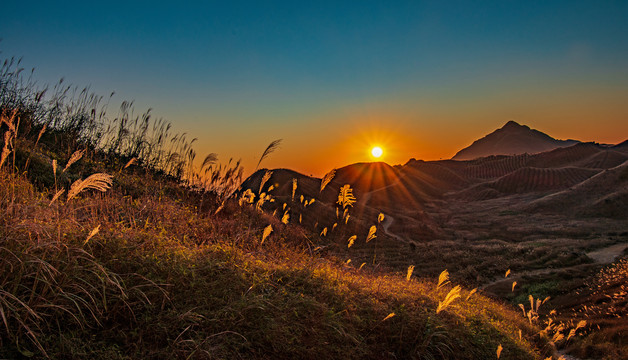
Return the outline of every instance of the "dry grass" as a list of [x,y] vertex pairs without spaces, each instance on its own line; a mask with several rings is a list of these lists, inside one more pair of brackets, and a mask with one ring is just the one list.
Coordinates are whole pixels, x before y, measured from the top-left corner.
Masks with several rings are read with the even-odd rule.
[[[1,166],[11,153],[15,156],[11,169],[0,168],[0,251],[3,259],[0,279],[1,357],[48,356],[55,358],[295,358],[342,358],[383,359],[387,358],[482,359],[493,356],[498,345],[507,359],[534,359],[553,350],[548,340],[539,339],[535,322],[517,315],[509,308],[457,285],[450,288],[447,270],[435,286],[433,281],[419,279],[412,265],[405,274],[352,266],[361,262],[335,257],[315,234],[341,238],[343,251],[360,253],[375,236],[377,225],[370,226],[365,242],[351,246],[358,235],[352,235],[346,248],[344,242],[350,234],[366,234],[365,222],[382,224],[383,213],[360,214],[349,224],[349,210],[357,201],[350,184],[340,187],[336,207],[334,195],[328,202],[323,191],[335,176],[334,170],[312,188],[320,197],[306,193],[309,183],[299,181],[300,202],[295,202],[297,179],[285,184],[286,196],[282,198],[261,190],[273,174],[266,172],[262,177],[258,194],[247,188],[232,198],[243,174],[239,162],[217,165],[217,155],[208,155],[197,172],[193,164],[196,154],[185,134],[171,134],[169,123],[151,120],[150,111],[133,119],[133,103],[123,102],[117,117],[109,123],[103,111],[98,111],[99,99],[83,90],[75,98],[61,82],[53,95],[55,108],[47,108],[27,92],[20,93],[22,103],[30,102],[36,115],[25,120],[37,132],[37,139],[24,138],[24,147],[41,142],[58,149],[41,163],[52,164],[54,186],[34,188],[25,175],[17,170],[15,140],[21,117],[2,118],[7,129]],[[336,216],[319,218],[306,212],[328,207]],[[298,214],[299,221],[314,223],[314,233],[289,221]],[[57,159],[65,159],[75,149],[84,149],[73,153],[60,175],[57,171]],[[279,139],[265,149],[257,166],[279,146]],[[92,175],[83,180],[70,170],[79,168]],[[271,206],[282,207],[276,216],[264,211]],[[116,189],[109,192],[114,182],[108,172],[116,172]],[[66,202],[57,201],[70,184]],[[390,167],[391,176],[398,180],[397,171]],[[555,338],[567,329],[553,330]],[[0,75],[20,79],[6,72]],[[166,177],[152,176],[159,171]],[[134,158],[137,166],[129,167]]]
[[19,126],[19,122],[16,118],[17,111],[11,112],[11,115],[7,115],[5,110],[1,108],[2,112],[0,114],[0,125],[5,124],[7,128],[4,134],[4,138],[2,151],[0,155],[0,169],[3,166],[10,153],[14,150],[14,146],[13,142],[17,135],[17,130]]
[[437,288],[439,288],[449,283],[449,273],[446,269],[444,270],[443,270],[439,276],[438,282],[437,284]]
[[376,234],[377,228],[375,225],[372,225],[369,229],[368,235],[367,235],[366,239],[366,243],[367,243],[372,240],[376,238]]
[[[104,266],[101,261],[83,248],[83,244],[78,238],[57,236],[57,229],[78,234],[77,225],[59,218],[48,208],[45,200],[39,198],[29,185],[20,179],[2,172],[0,198],[2,205],[2,226],[0,230],[2,241],[0,247],[2,254],[0,285],[0,313],[3,327],[2,340],[6,347],[9,343],[18,344],[17,349],[25,357],[37,352],[46,356],[50,350],[47,340],[48,335],[60,328],[75,327],[84,331],[103,326],[103,322],[109,318],[133,316],[134,307],[149,300],[141,286],[150,286],[148,282],[143,284],[136,275],[119,274]],[[96,235],[97,226],[90,234],[87,240]]]
[[349,184],[345,184],[347,185],[342,186],[339,193],[337,203],[338,204],[344,209],[348,207],[352,207],[355,203],[357,201]]
[[271,142],[264,151],[260,157],[260,158],[256,167],[256,169],[260,167],[259,166],[263,160],[273,152],[277,150],[280,146],[282,139],[278,139]]
[[[177,358],[233,357],[316,358],[320,357],[387,358],[392,353],[409,358],[423,354],[450,359],[457,350],[470,359],[481,357],[497,345],[492,338],[498,339],[515,358],[530,358],[532,350],[529,340],[508,340],[522,327],[530,335],[534,332],[502,306],[481,297],[473,298],[463,307],[449,307],[445,317],[434,318],[438,298],[446,295],[431,282],[407,281],[405,276],[393,276],[345,267],[331,260],[309,255],[303,246],[306,240],[297,228],[284,225],[276,218],[258,212],[253,205],[228,203],[218,217],[200,216],[193,209],[168,197],[146,196],[136,199],[128,199],[113,192],[89,194],[51,209],[23,179],[4,173],[2,182],[16,187],[14,207],[5,207],[3,231],[10,231],[2,246],[16,255],[26,243],[37,247],[39,262],[32,262],[25,253],[6,263],[3,290],[18,282],[31,291],[12,294],[27,306],[8,296],[2,298],[7,319],[2,335],[5,345],[20,341],[20,350],[59,358],[61,354],[77,354],[89,347],[94,358],[162,356],[167,353]],[[457,329],[456,322],[471,320],[490,335],[478,345],[476,335]],[[263,252],[258,249],[259,235],[272,225],[274,236],[265,236]],[[2,198],[8,201],[14,195],[3,185]],[[11,269],[23,269],[24,276],[16,277]],[[53,332],[73,340],[59,342]],[[240,225],[250,223],[252,235]],[[89,334],[95,334],[101,341],[93,343]],[[12,345],[2,351],[19,351]],[[46,281],[35,285],[37,278]]]
[[[556,317],[556,321],[569,325],[571,329],[563,332],[567,349],[575,356],[582,358],[593,358],[612,359],[625,358],[628,354],[627,340],[626,336],[628,327],[625,320],[628,315],[627,311],[628,297],[628,261],[625,257],[613,264],[603,269],[588,279],[584,286],[575,291],[573,295],[568,297],[560,297],[550,302],[560,307],[561,312]],[[565,310],[572,309],[569,313]]]
[[268,225],[264,230],[262,236],[262,238],[260,244],[263,244],[265,240],[266,240],[273,230],[272,225]]
[[445,298],[441,303],[439,300],[438,306],[436,312],[437,314],[446,309],[457,299],[460,298],[460,294],[461,288],[459,285],[457,285],[449,291],[449,292]]
[[321,180],[320,188],[319,192],[323,193],[322,192],[327,185],[331,182],[335,175],[336,171],[336,169],[332,169],[331,171],[324,175],[324,176]]
[[84,180],[77,180],[73,183],[68,192],[67,200],[70,200],[83,191],[90,189],[96,190],[101,192],[105,192],[111,187],[113,179],[111,175],[103,173],[97,173],[91,175]]
[[62,172],[66,172],[66,171],[68,168],[79,160],[81,159],[85,152],[85,150],[78,150],[73,153],[67,163]]

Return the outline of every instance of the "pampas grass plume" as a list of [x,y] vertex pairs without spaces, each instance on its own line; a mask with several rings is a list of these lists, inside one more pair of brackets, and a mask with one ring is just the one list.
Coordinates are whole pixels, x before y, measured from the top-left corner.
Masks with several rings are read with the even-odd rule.
[[336,169],[333,169],[325,175],[321,181],[320,192],[322,192],[325,187],[329,184],[335,175],[336,171]]
[[355,240],[356,240],[357,236],[358,235],[355,235],[351,236],[348,240],[348,246],[346,247],[350,248],[353,245]]
[[72,184],[68,193],[67,201],[68,201],[77,195],[84,190],[88,189],[92,189],[104,192],[109,189],[112,185],[112,176],[108,174],[104,173],[94,173],[84,180],[77,180]]
[[377,229],[375,225],[372,225],[369,230],[369,232],[366,241],[367,243],[371,240],[375,238],[376,238],[376,236],[375,234]]
[[273,230],[272,225],[268,225],[264,230],[262,236],[261,243],[259,244],[263,244],[266,238],[270,235]]
[[62,172],[65,172],[70,166],[76,162],[81,159],[84,154],[85,150],[78,150],[73,153],[70,158],[64,169],[63,168]]
[[461,289],[460,285],[458,285],[453,288],[450,291],[442,302],[439,301],[439,303],[436,312],[437,314],[449,307],[453,301],[460,297],[460,293]]
[[449,273],[446,269],[439,275],[439,279],[437,285],[437,289],[446,284],[449,283]]

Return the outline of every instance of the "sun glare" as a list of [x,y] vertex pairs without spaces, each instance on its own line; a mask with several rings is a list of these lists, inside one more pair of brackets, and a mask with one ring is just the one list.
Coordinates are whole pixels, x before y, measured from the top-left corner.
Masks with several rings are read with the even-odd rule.
[[382,156],[383,152],[382,148],[378,146],[371,148],[371,155],[376,158],[378,158]]

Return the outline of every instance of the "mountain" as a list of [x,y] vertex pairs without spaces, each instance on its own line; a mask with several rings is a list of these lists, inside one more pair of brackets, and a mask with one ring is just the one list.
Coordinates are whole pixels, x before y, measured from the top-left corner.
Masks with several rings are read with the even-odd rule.
[[[370,227],[380,213],[385,213],[387,221],[379,235],[380,241],[389,241],[388,246],[397,246],[401,238],[405,244],[437,240],[454,241],[460,238],[486,237],[491,236],[508,238],[515,236],[502,221],[500,214],[520,214],[514,223],[526,224],[529,214],[542,214],[556,217],[543,226],[531,222],[522,236],[536,236],[569,221],[582,221],[585,225],[592,218],[604,219],[623,229],[628,200],[627,182],[628,174],[628,140],[614,145],[558,139],[510,120],[501,128],[476,141],[449,160],[429,161],[410,159],[406,164],[392,166],[381,162],[352,164],[336,169],[334,177],[324,190],[320,190],[321,180],[286,169],[274,169],[263,190],[267,192],[272,184],[276,203],[267,205],[268,210],[283,214],[287,211],[305,227],[319,235],[324,228],[339,230],[328,235],[327,241],[345,241],[348,234]],[[343,209],[338,209],[337,202],[340,187],[350,185],[357,202],[351,210],[349,226],[341,226]],[[262,169],[254,174],[242,184],[242,189],[250,188],[256,195],[260,193],[259,185],[267,169]],[[600,227],[609,225],[600,221]],[[310,207],[311,199],[317,200]]]
[[453,160],[469,160],[492,155],[512,155],[528,153],[529,154],[534,154],[552,150],[558,148],[570,146],[579,142],[575,140],[557,140],[546,134],[513,121],[508,121],[502,128],[498,129],[482,138],[473,142],[470,146],[463,149],[454,155]]
[[[628,156],[624,150],[626,143],[611,146],[594,143],[575,142],[572,146],[561,147],[535,154],[497,155],[462,161],[453,160],[425,161],[412,159],[403,165],[391,166],[385,163],[357,163],[336,169],[336,175],[324,190],[320,191],[321,180],[286,169],[274,169],[263,191],[274,185],[273,196],[278,198],[278,205],[292,201],[299,201],[300,197],[317,200],[314,210],[318,213],[317,219],[312,222],[322,224],[324,218],[332,221],[339,189],[346,184],[350,184],[360,209],[354,216],[357,221],[369,221],[381,211],[397,219],[392,226],[409,237],[440,234],[448,225],[434,223],[439,218],[443,218],[442,209],[462,201],[472,202],[503,199],[520,211],[562,212],[566,209],[573,210],[574,214],[618,218],[616,209],[625,206],[626,195],[623,191],[625,184],[621,182],[596,188],[596,200],[592,201],[589,197],[592,193],[590,187],[585,191],[572,191],[592,177],[600,181],[596,175],[617,167],[625,166]],[[481,140],[500,138],[505,139],[514,134],[545,140],[564,145],[565,141],[560,141],[524,126],[512,122]],[[259,195],[259,184],[267,170],[263,169],[254,174],[242,184],[242,189],[249,188]],[[297,179],[296,198],[292,199],[293,179]],[[587,207],[600,209],[593,212],[581,210]],[[525,196],[521,198],[506,200],[512,196]],[[558,198],[548,195],[561,194]]]

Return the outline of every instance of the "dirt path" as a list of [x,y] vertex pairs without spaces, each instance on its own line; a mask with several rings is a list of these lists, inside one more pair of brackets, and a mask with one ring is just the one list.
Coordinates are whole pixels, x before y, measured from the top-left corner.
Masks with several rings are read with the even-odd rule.
[[[402,175],[396,178],[398,179],[390,184],[375,190],[362,194],[358,202],[365,206],[366,206],[371,199],[371,195],[375,192],[383,190],[396,185],[400,182],[402,178],[406,176],[406,174],[402,174]],[[388,214],[384,214],[384,221],[382,224],[382,229],[386,235],[403,242],[411,242],[391,232],[388,229],[395,219],[395,218]]]
[[[399,241],[410,243],[414,243],[414,241],[409,240],[399,236],[389,231],[389,227],[391,226],[394,221],[394,217],[388,214],[384,214],[384,220],[382,224],[382,228],[385,234]],[[380,191],[396,185],[400,182],[402,178],[406,176],[405,174],[402,174],[392,183],[388,185],[366,193],[364,193],[359,201],[362,205],[367,206],[369,200],[370,200],[372,193]]]
[[411,242],[389,231],[389,227],[390,227],[394,220],[394,218],[390,215],[388,215],[384,214],[385,218],[382,224],[382,228],[385,234],[397,240],[404,242]]
[[[623,253],[624,249],[628,248],[628,243],[622,243],[613,245],[587,253],[585,254],[597,264],[603,265],[612,263],[616,259]],[[591,264],[582,264],[578,265],[560,268],[549,268],[518,272],[512,276],[506,278],[502,278],[481,286],[480,289],[484,289],[498,284],[507,282],[511,283],[524,276],[533,276],[547,274],[554,272],[564,271],[586,266]]]
[[597,263],[605,264],[612,263],[618,257],[623,253],[624,249],[628,248],[628,243],[621,243],[597,250],[592,252],[586,253],[587,256],[592,259]]

